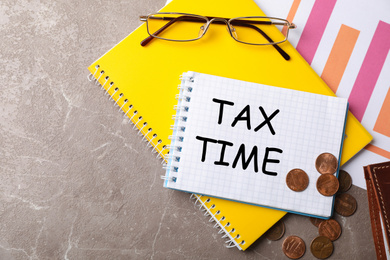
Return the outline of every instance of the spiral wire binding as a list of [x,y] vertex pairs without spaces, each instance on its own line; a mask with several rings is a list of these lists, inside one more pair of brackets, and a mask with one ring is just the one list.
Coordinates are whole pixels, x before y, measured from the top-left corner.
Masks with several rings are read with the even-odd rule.
[[217,234],[223,234],[221,238],[229,238],[225,243],[227,248],[232,248],[236,247],[241,250],[241,245],[245,245],[245,240],[243,240],[239,243],[235,241],[241,237],[239,233],[233,237],[233,235],[236,231],[234,227],[228,232],[226,228],[231,226],[230,222],[227,222],[224,226],[221,221],[226,221],[225,215],[219,218],[217,216],[221,215],[221,211],[219,209],[214,213],[211,212],[211,209],[215,209],[217,205],[211,203],[210,207],[208,204],[212,201],[209,197],[204,203],[201,199],[203,196],[201,195],[191,194],[190,199],[195,200],[194,205],[197,206],[199,202],[199,210],[203,211],[205,216],[210,216],[209,222],[215,222],[214,228],[220,228]]
[[174,175],[179,172],[178,164],[180,161],[180,154],[182,151],[182,147],[180,143],[184,142],[184,137],[180,135],[185,132],[185,124],[187,121],[187,114],[189,110],[189,103],[191,99],[190,94],[192,92],[192,88],[191,83],[194,83],[194,78],[190,75],[186,76],[180,76],[181,83],[178,87],[180,93],[176,97],[178,101],[178,105],[173,106],[175,111],[176,109],[176,114],[171,117],[176,122],[171,128],[173,131],[173,135],[168,137],[169,141],[170,139],[172,144],[167,147],[171,153],[167,155],[167,163],[163,167],[166,171],[166,175],[161,177],[163,180],[176,182],[178,177]]
[[[167,175],[161,177],[166,181],[171,181],[176,182],[180,175],[179,166],[182,149],[181,143],[184,141],[183,133],[185,132],[187,119],[187,114],[190,109],[192,87],[192,83],[194,83],[194,77],[190,74],[185,74],[180,78],[182,82],[177,88],[181,91],[176,97],[178,105],[173,106],[177,113],[171,118],[176,122],[171,128],[173,131],[173,135],[169,137],[171,144],[168,148],[171,153],[167,156],[168,162],[162,167],[167,170]],[[235,240],[241,237],[239,234],[235,235],[236,231],[234,227],[229,230],[231,223],[227,222],[225,216],[221,216],[221,211],[217,209],[215,204],[211,203],[211,199],[209,197],[204,203],[201,199],[202,195],[192,194],[190,198],[195,199],[194,203],[197,207],[199,202],[199,210],[201,210],[205,216],[209,216],[209,222],[215,222],[214,228],[220,228],[218,234],[223,234],[222,238],[227,238],[226,247],[231,248],[236,247],[241,250],[240,245],[246,244],[244,240],[239,243]],[[221,224],[226,222],[226,225]]]
[[[120,87],[114,87],[114,82],[110,81],[110,77],[105,75],[105,71],[101,69],[99,73],[100,65],[96,65],[94,73],[90,73],[87,77],[88,80],[92,82],[96,85],[100,85],[102,90],[105,90],[105,95],[108,95],[110,99],[114,100],[114,107],[116,104],[119,108],[118,112],[119,111],[126,111],[123,115],[129,117],[128,123],[133,122],[133,129],[139,128],[137,135],[143,135],[142,141],[147,142],[147,147],[155,148],[151,151],[157,154],[156,158],[161,157],[163,164],[166,159],[163,153],[167,148],[167,146],[163,145],[161,150],[158,146],[162,143],[161,138],[154,142],[158,137],[156,133],[152,134],[153,130],[151,127],[147,128],[148,123],[145,120],[143,123],[143,117],[139,115],[137,111],[132,104],[129,104],[126,110],[126,106],[130,100],[124,97],[124,94],[120,92]],[[119,101],[123,98],[125,98],[123,103],[120,107]],[[104,78],[104,81],[101,85],[100,80]],[[110,94],[110,90],[113,88],[112,94]],[[114,96],[118,93],[117,98]]]

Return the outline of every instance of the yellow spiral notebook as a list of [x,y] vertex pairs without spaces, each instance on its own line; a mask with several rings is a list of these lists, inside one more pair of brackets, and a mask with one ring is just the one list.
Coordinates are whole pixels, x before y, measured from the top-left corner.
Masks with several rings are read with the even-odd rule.
[[[172,117],[175,113],[173,106],[178,103],[175,97],[179,92],[177,87],[180,83],[179,76],[186,71],[194,71],[269,85],[328,95],[335,95],[293,47],[287,42],[279,45],[291,58],[288,62],[271,46],[253,46],[239,43],[232,39],[224,26],[212,24],[206,35],[201,39],[193,42],[173,42],[155,39],[143,48],[139,43],[149,36],[144,23],[113,48],[89,66],[90,78],[101,85],[129,118],[156,152],[165,158],[170,142],[168,138],[172,133],[170,127],[174,122]],[[228,238],[228,247],[236,247],[244,251],[268,229],[287,213],[284,212],[205,196],[194,195],[198,204],[210,217],[210,221],[215,221],[224,237]],[[193,2],[182,0],[174,0],[159,11],[170,12],[180,12],[221,17],[260,16],[264,14],[252,0],[212,0],[200,0]],[[349,112],[346,127],[346,136],[342,153],[341,164],[343,164],[367,144],[373,138]]]

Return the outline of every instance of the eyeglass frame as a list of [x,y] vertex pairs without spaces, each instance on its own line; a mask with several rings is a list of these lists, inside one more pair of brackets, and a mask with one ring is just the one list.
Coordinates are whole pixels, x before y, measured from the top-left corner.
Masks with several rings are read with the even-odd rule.
[[[154,38],[171,41],[180,42],[185,42],[194,41],[199,39],[203,37],[210,27],[211,23],[216,22],[221,24],[226,24],[230,35],[233,39],[240,43],[252,45],[263,46],[271,45],[282,55],[284,59],[289,60],[290,56],[277,45],[284,42],[288,40],[289,29],[295,29],[296,25],[292,23],[285,19],[275,17],[261,16],[247,16],[243,17],[227,18],[204,16],[194,14],[175,12],[158,12],[160,13],[155,13],[144,16],[140,16],[140,20],[147,23],[147,31],[150,36],[145,39],[141,41],[141,45],[145,46]],[[260,22],[269,25],[282,25],[287,26],[287,31],[284,40],[275,42],[262,30],[256,26],[250,27],[258,31],[269,43],[264,43],[260,44],[244,42],[237,39],[233,36],[232,28],[234,28],[231,22],[236,20],[249,19],[254,19],[252,18],[263,19],[271,19],[278,20],[284,23],[276,23],[269,21]],[[186,16],[190,16],[190,18],[199,18],[205,20],[206,24],[202,34],[197,37],[198,38],[184,40],[170,39],[157,36],[159,34],[175,22],[177,18],[185,17]],[[150,17],[157,14],[160,15],[168,14],[173,15],[181,15],[176,18],[171,18],[169,22],[164,25],[159,29],[156,32],[152,33],[149,31],[148,20]],[[252,23],[256,21],[250,21]],[[245,26],[249,27],[249,24]]]

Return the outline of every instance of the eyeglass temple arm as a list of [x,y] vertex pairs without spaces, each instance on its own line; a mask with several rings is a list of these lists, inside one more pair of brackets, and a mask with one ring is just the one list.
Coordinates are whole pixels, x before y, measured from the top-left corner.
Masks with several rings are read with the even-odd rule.
[[[274,42],[264,31],[257,27],[253,25],[244,23],[240,23],[237,25],[241,26],[251,28],[255,30],[261,34],[269,43],[274,43]],[[285,60],[290,60],[290,56],[278,45],[276,44],[272,44],[272,45],[282,56]]]

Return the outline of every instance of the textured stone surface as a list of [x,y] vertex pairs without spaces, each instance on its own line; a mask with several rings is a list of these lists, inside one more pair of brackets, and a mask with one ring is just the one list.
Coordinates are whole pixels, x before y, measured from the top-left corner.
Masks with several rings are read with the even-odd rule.
[[[280,249],[283,239],[292,234],[302,236],[308,248],[311,241],[317,234],[317,230],[306,217],[291,215],[285,217],[286,233],[282,240],[273,242],[261,238],[245,252],[224,248],[224,241],[204,216],[194,207],[187,194],[164,189],[160,177],[163,173],[160,162],[143,143],[141,139],[99,88],[87,80],[87,66],[122,39],[139,25],[138,15],[157,11],[163,6],[164,0],[93,1],[3,0],[0,4],[0,66],[1,70],[0,107],[0,259],[265,259],[286,258]],[[371,233],[366,195],[364,190],[354,187],[349,192],[358,199],[358,211],[352,216],[347,218],[336,216],[342,225],[343,233],[335,243],[335,251],[331,259],[374,259],[375,255]],[[308,250],[302,259],[313,259]]]

